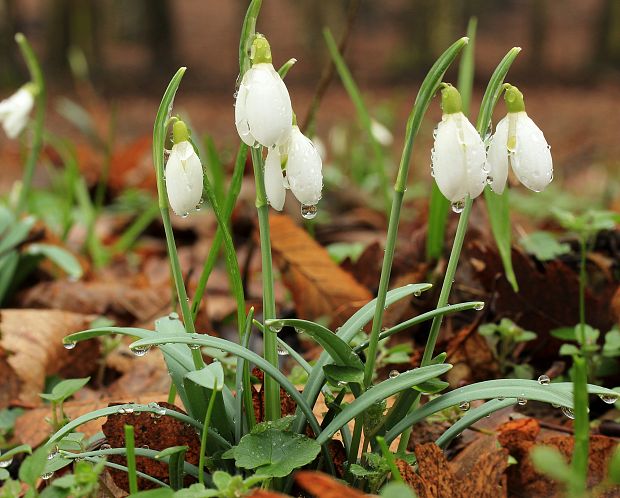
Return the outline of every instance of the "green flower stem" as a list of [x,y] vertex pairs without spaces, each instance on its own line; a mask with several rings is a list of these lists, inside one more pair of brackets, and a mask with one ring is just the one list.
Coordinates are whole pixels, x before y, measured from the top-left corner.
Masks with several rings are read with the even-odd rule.
[[[481,103],[476,128],[482,137],[490,125],[493,110],[503,90],[502,85],[509,68],[520,51],[518,46],[509,51],[496,68],[489,82]],[[451,253],[436,308],[441,308],[447,304],[451,289],[468,223],[473,201],[467,196],[464,208],[460,216]],[[414,409],[419,399],[418,393],[408,392],[400,396],[386,419],[391,422],[395,422],[401,419],[409,412]],[[425,366],[429,364],[432,358],[443,317],[439,314],[433,320],[420,366]],[[402,433],[399,449],[404,449],[408,443],[411,430],[410,428]]]
[[[181,80],[187,68],[181,67],[173,77],[164,94],[155,121],[153,133],[153,160],[156,173],[158,196],[158,204],[165,232],[167,247],[172,275],[182,315],[185,328],[188,333],[195,333],[195,328],[184,283],[179,259],[174,238],[169,211],[164,178],[164,146],[167,130],[169,110]],[[204,368],[205,364],[200,350],[192,350],[191,354],[196,368],[199,369]]]
[[33,142],[30,149],[25,166],[20,190],[16,208],[16,214],[18,215],[25,209],[33,178],[36,165],[42,148],[44,131],[44,123],[46,103],[46,87],[42,71],[37,58],[31,46],[23,34],[18,33],[15,37],[30,74],[31,81],[34,85],[35,89],[35,103],[36,109],[35,113]]
[[[264,182],[263,161],[260,149],[253,149],[251,153],[254,170],[256,187],[256,204],[258,215],[262,264],[263,304],[263,322],[276,317],[272,263],[269,218],[269,206],[267,201]],[[269,421],[278,419],[281,415],[280,394],[280,387],[274,379],[266,376],[264,384],[265,394],[265,419]],[[277,349],[277,334],[266,327],[264,337],[264,358],[275,367],[279,365]]]
[[205,464],[207,436],[215,400],[218,392],[218,387],[216,382],[212,391],[205,417],[201,438],[200,453],[199,457],[198,474],[199,483],[204,485],[204,472],[203,472]]
[[[396,243],[401,209],[407,182],[413,145],[423,118],[445,72],[461,50],[469,40],[465,37],[460,39],[447,49],[435,63],[422,83],[412,110],[407,122],[405,142],[394,189],[385,250],[372,328],[366,353],[366,360],[364,376],[364,385],[367,389],[371,385],[380,333],[385,307],[386,300]],[[362,431],[362,421],[359,416],[356,420],[349,455],[349,463],[356,462]]]
[[586,342],[585,326],[586,322],[585,309],[585,292],[587,277],[586,268],[587,246],[587,241],[585,237],[581,235],[580,240],[580,260],[579,283],[579,318],[580,322],[578,339],[582,348],[585,346]]
[[[464,208],[460,216],[454,241],[445,274],[436,308],[439,308],[447,305],[458,263],[469,220],[469,217],[473,203],[472,199],[467,197]],[[438,316],[433,319],[423,356],[421,362],[421,366],[427,366],[432,358],[443,317]]]
[[127,471],[129,483],[129,489],[131,495],[138,492],[136,463],[135,450],[134,427],[130,425],[124,425],[126,453],[127,467]]

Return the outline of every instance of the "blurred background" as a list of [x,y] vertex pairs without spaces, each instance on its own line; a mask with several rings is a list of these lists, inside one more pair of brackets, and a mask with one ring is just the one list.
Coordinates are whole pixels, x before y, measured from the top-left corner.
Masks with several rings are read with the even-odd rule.
[[[589,172],[586,186],[596,197],[604,192],[618,168],[620,153],[620,0],[375,0],[265,0],[258,28],[270,39],[276,67],[293,56],[299,61],[286,78],[297,115],[305,116],[329,58],[322,32],[325,26],[346,46],[345,58],[374,116],[394,134],[393,159],[398,160],[405,122],[420,81],[436,57],[455,39],[464,35],[470,15],[478,17],[473,114],[492,70],[507,50],[516,45],[524,49],[510,72],[510,82],[524,88],[529,114],[540,124],[552,146],[559,179],[570,179],[573,173]],[[51,95],[48,122],[56,133],[72,135],[76,128],[58,115],[58,96],[84,97],[83,87],[117,114],[116,139],[121,143],[149,134],[161,93],[173,72],[182,64],[189,69],[175,104],[186,111],[197,128],[210,134],[219,148],[233,147],[237,139],[232,119],[234,87],[238,72],[238,37],[247,1],[235,0],[0,0],[0,96],[5,96],[22,83],[27,75],[13,39],[14,33],[24,31],[42,60]],[[316,132],[326,142],[335,125],[355,118],[355,109],[336,74],[318,110]],[[429,148],[418,147],[414,158],[425,170],[413,174],[428,181]],[[439,106],[431,106],[430,117],[439,119]],[[583,188],[583,177],[576,176],[576,184]],[[431,122],[425,136],[430,145]],[[499,105],[496,120],[505,111]],[[454,71],[447,79],[457,79]]]

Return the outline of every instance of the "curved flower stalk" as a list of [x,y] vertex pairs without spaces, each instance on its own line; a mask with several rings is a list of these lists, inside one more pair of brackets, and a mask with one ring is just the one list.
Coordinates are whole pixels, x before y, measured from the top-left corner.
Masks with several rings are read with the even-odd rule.
[[463,113],[461,99],[458,89],[446,84],[442,90],[442,102],[443,116],[435,132],[435,141],[432,153],[432,173],[439,189],[446,198],[451,201],[454,211],[458,212],[462,211],[465,199],[469,197],[473,199],[482,193],[486,184],[488,174],[485,147],[483,142],[476,130]]
[[249,146],[261,145],[267,147],[272,147],[285,141],[290,134],[292,119],[292,109],[290,97],[287,88],[279,74],[273,67],[270,46],[265,37],[257,34],[252,44],[251,55],[252,67],[244,74],[235,100],[235,124],[240,137]]
[[[282,210],[285,199],[285,188],[289,188],[302,205],[301,210],[303,216],[308,219],[314,218],[317,212],[316,205],[321,198],[322,188],[322,160],[319,152],[312,141],[301,132],[298,126],[294,124],[287,142],[281,146],[270,148],[265,163],[265,188],[269,204],[278,211]],[[286,177],[284,177],[282,170],[283,166],[286,171]]]
[[508,175],[509,163],[518,180],[528,188],[536,192],[542,191],[553,179],[553,165],[549,146],[542,131],[525,112],[525,107],[522,93],[514,85],[504,84],[505,92],[504,96],[508,110],[507,115],[498,123],[495,133],[491,139],[488,151],[488,160],[490,167],[490,186],[495,193],[500,194],[504,191]]
[[203,169],[199,158],[189,140],[189,135],[187,127],[183,121],[177,120],[173,126],[173,147],[165,167],[165,177],[166,187],[169,203],[174,212],[178,215],[185,217],[190,213],[198,209],[201,202],[203,189]]
[[0,121],[8,138],[15,139],[24,129],[27,124],[30,113],[34,105],[34,99],[33,86],[27,83],[11,96],[5,99],[0,102]]

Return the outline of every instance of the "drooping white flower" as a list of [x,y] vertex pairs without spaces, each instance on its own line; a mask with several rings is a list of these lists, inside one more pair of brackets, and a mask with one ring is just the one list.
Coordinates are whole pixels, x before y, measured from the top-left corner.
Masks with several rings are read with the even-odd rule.
[[247,144],[251,146],[258,144],[267,147],[272,147],[286,140],[291,130],[292,116],[292,108],[289,93],[282,79],[272,65],[270,48],[266,39],[261,35],[257,35],[252,46],[252,66],[243,76],[237,95],[235,105],[235,122],[240,138]]
[[268,152],[265,162],[265,169],[264,174],[265,188],[268,202],[272,207],[278,211],[282,210],[284,205],[286,193],[281,163],[281,155],[278,147],[272,147]]
[[508,107],[508,114],[498,123],[495,133],[491,138],[488,153],[488,160],[490,168],[490,185],[494,192],[501,194],[504,190],[508,175],[509,163],[518,180],[528,188],[537,192],[542,191],[551,181],[553,177],[553,165],[549,146],[541,130],[526,113],[522,93],[515,87],[511,85],[506,85],[505,99]]
[[461,111],[461,100],[458,92],[453,86],[446,86],[442,91],[442,105],[444,113],[441,121],[436,128],[434,147],[431,155],[433,175],[442,194],[452,203],[455,212],[467,196],[474,198],[481,194],[486,184],[488,170],[485,147],[480,135]]
[[290,189],[302,205],[302,213],[304,206],[315,206],[321,198],[322,192],[322,161],[319,153],[311,140],[301,133],[297,125],[292,127],[287,149],[286,178]]
[[203,170],[201,162],[192,145],[188,140],[187,128],[182,121],[177,121],[173,127],[174,144],[165,167],[165,177],[166,187],[169,203],[174,212],[178,215],[185,217],[191,212],[195,211],[200,204],[202,198],[203,184]]
[[16,138],[24,129],[28,121],[28,117],[34,105],[34,98],[33,93],[25,86],[24,86],[11,96],[0,102],[0,120],[7,136],[11,139]]
[[371,132],[375,140],[380,144],[386,147],[392,145],[393,141],[393,136],[389,129],[384,125],[378,121],[371,119]]

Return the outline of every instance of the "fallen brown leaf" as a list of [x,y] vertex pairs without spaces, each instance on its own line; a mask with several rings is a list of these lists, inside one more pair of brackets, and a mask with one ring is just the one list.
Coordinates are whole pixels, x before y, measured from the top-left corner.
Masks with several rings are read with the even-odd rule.
[[291,292],[295,303],[297,314],[300,318],[311,319],[326,315],[331,316],[339,309],[349,308],[353,302],[358,306],[372,299],[370,292],[331,260],[326,250],[312,239],[303,229],[299,227],[286,215],[271,215],[270,220],[272,247],[275,258],[285,283]]
[[[200,439],[194,428],[168,416],[156,417],[151,413],[142,412],[138,413],[113,415],[108,417],[102,428],[109,445],[116,448],[125,446],[124,425],[130,425],[134,426],[135,444],[137,448],[142,447],[160,451],[173,446],[187,446],[188,448],[185,458],[187,462],[197,465],[200,453]],[[138,470],[165,482],[169,482],[168,471],[168,464],[144,457],[136,457],[136,464]],[[112,468],[110,472],[119,488],[129,490],[127,473]],[[155,483],[139,478],[139,489],[151,489],[157,487]],[[120,456],[109,456],[110,461],[120,464],[125,464],[125,458]],[[159,402],[159,406],[185,413],[179,408],[165,402]],[[186,486],[191,482],[192,478],[186,478]]]
[[[63,337],[71,333],[88,328],[92,318],[86,315],[56,310],[6,309],[0,311],[0,349],[3,353],[0,357],[0,370],[9,369],[5,380],[9,392],[14,389],[14,380],[16,377],[19,387],[18,402],[29,405],[39,405],[42,401],[38,394],[43,392],[46,376],[58,373],[68,377],[89,375],[96,367],[96,359],[99,353],[98,341],[88,341],[81,343],[72,351],[67,351],[62,344]],[[7,365],[1,366],[5,360]]]
[[361,498],[371,496],[360,491],[342,484],[333,478],[321,472],[305,471],[298,471],[295,475],[295,479],[298,485],[306,491],[318,498]]
[[[558,435],[543,435],[538,422],[533,419],[507,422],[498,428],[498,440],[517,460],[517,464],[509,467],[507,472],[508,486],[511,491],[511,496],[533,498],[560,498],[563,494],[561,488],[553,481],[538,473],[529,457],[529,452],[534,446],[541,445],[552,446],[559,450],[568,463],[572,455],[574,440],[572,436]],[[618,440],[609,437],[595,435],[590,437],[588,480],[588,486],[592,487],[600,483],[605,477],[612,451],[618,446]],[[620,496],[620,486],[616,486],[607,490],[604,496]]]

